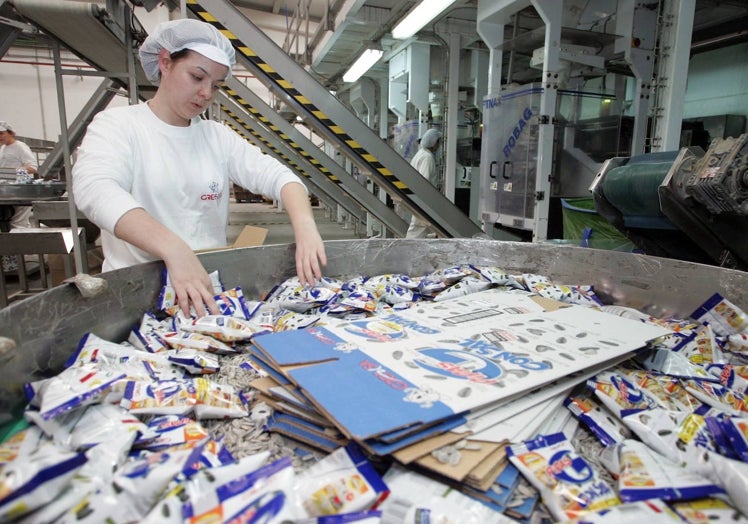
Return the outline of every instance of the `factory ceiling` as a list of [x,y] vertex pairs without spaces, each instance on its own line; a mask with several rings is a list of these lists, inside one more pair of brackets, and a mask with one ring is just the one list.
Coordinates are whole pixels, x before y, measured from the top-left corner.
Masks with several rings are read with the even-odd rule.
[[[331,89],[340,87],[343,73],[367,46],[381,45],[385,52],[383,61],[371,71],[373,75],[387,73],[383,63],[393,51],[397,51],[402,42],[391,38],[392,27],[419,1],[415,0],[232,0],[233,4],[299,62],[304,64],[315,77]],[[748,3],[743,0],[696,0],[692,45],[692,53],[701,52],[748,40]],[[419,37],[437,41],[448,33],[461,33],[463,47],[480,47],[484,44],[475,29],[478,0],[458,0],[443,14],[430,23],[419,33]],[[605,21],[615,10],[616,0],[565,0],[572,22],[591,26]],[[542,26],[542,21],[531,6],[519,11],[517,34]],[[509,25],[505,30],[505,37],[509,38],[515,28]],[[651,1],[651,9],[657,9],[658,1]]]
[[[344,87],[342,76],[361,53],[368,47],[382,47],[384,57],[368,72],[370,76],[386,76],[387,61],[408,42],[392,39],[392,28],[421,0],[228,0],[241,12],[311,73],[318,81],[331,90],[338,90]],[[684,4],[695,1],[695,12],[691,48],[693,54],[748,41],[748,3],[744,0],[681,0]],[[476,17],[479,0],[456,0],[447,10],[425,26],[418,34],[418,39],[444,46],[447,34],[460,34],[462,49],[486,47],[476,30]],[[607,32],[613,31],[617,0],[564,0],[565,8],[563,26]],[[8,38],[8,34],[24,28],[23,19],[17,21],[12,7],[14,0],[0,0],[0,57],[7,51],[6,45],[48,45],[23,31],[17,38]],[[519,4],[527,6],[511,19],[504,31],[505,39],[541,28],[543,22],[528,0],[519,0]],[[540,74],[529,67],[531,54],[509,57],[510,53],[504,53],[504,75],[510,70],[524,72],[511,79],[519,82],[533,81],[532,74]],[[157,6],[177,9],[181,2],[177,0],[127,0],[133,4],[151,10]],[[666,0],[650,0],[636,3],[654,10],[660,9]],[[510,58],[513,62],[512,68],[506,67]],[[480,0],[489,6],[491,0]],[[94,0],[103,4],[105,0]]]

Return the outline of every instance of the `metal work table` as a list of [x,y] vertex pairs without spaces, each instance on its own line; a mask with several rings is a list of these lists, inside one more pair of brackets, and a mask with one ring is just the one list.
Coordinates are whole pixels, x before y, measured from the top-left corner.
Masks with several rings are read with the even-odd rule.
[[7,232],[10,227],[10,220],[13,215],[13,210],[8,210],[8,207],[17,206],[31,206],[34,201],[47,201],[60,200],[66,190],[66,186],[65,182],[48,182],[36,184],[17,184],[12,183],[0,183],[0,231]]

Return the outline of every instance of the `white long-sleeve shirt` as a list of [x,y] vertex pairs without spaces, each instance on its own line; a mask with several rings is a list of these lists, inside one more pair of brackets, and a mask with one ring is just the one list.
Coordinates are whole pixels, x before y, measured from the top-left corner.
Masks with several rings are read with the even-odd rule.
[[143,208],[159,222],[178,235],[193,249],[205,249],[225,246],[231,183],[236,183],[252,192],[279,199],[281,188],[288,183],[301,183],[300,179],[281,163],[252,146],[230,129],[216,122],[195,118],[188,127],[171,126],[162,121],[144,104],[114,108],[99,113],[89,125],[73,168],[73,191],[77,206],[88,218],[102,229],[102,246],[105,258],[102,269],[106,271],[153,260],[153,256],[114,236],[115,225],[124,214],[135,208]]
[[18,168],[27,165],[37,168],[38,166],[35,156],[28,145],[22,141],[15,140],[12,144],[0,146],[0,168]]

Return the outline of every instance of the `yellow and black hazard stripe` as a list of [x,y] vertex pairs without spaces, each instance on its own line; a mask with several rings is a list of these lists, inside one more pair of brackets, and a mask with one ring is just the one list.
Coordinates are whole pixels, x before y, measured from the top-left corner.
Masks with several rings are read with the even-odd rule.
[[277,126],[239,95],[236,91],[226,88],[224,92],[256,119],[262,123],[288,145],[292,149],[297,152],[316,168],[320,173],[334,183],[340,185],[342,184],[339,178],[332,173],[329,169],[325,167],[299,144],[286,134]]
[[187,6],[198,18],[212,25],[228,38],[238,53],[247,58],[256,69],[257,74],[263,76],[281,89],[306,109],[318,122],[332,133],[375,172],[379,173],[395,189],[403,194],[412,194],[412,190],[400,180],[373,155],[369,153],[355,140],[346,133],[341,127],[337,125],[289,82],[283,78],[267,63],[228,29],[207,10],[200,5],[199,0],[187,0]]
[[[311,179],[310,175],[292,159],[263,137],[253,129],[227,107],[221,104],[221,110],[225,113],[230,116],[259,142],[267,146],[270,150],[281,158],[291,167],[306,178]],[[225,123],[236,132],[241,134],[240,130],[235,125],[228,121]]]

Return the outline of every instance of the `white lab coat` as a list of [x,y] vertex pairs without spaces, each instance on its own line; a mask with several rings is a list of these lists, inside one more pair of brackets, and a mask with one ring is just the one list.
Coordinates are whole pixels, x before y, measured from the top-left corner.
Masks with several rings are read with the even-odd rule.
[[[436,162],[435,157],[431,150],[426,148],[421,147],[414,156],[410,164],[435,187],[438,183],[438,175],[436,171]],[[429,223],[420,219],[414,215],[412,216],[410,224],[406,234],[406,238],[427,238],[429,234],[434,232]]]
[[[16,140],[11,144],[0,147],[0,168],[7,168],[16,169],[28,165],[37,168],[38,166],[35,156],[28,145],[26,143]],[[30,221],[32,206],[15,206],[15,211],[10,223],[10,229],[28,228],[31,227]]]

